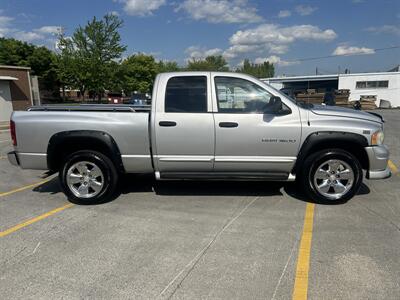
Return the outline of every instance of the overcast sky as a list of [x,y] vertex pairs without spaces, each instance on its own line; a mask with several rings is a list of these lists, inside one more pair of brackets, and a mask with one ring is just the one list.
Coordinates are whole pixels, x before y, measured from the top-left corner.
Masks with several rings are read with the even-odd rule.
[[[233,68],[247,58],[259,63],[268,60],[276,65],[278,74],[297,75],[314,73],[317,66],[321,74],[334,73],[347,68],[354,72],[387,70],[400,63],[400,48],[378,51],[373,49],[400,46],[400,0],[341,0],[329,1],[257,0],[78,0],[0,0],[0,36],[12,37],[54,49],[54,34],[61,26],[68,36],[79,24],[83,25],[94,16],[100,17],[107,13],[118,14],[124,21],[124,26],[121,31],[123,43],[129,47],[126,55],[138,52],[152,54],[158,59],[175,60],[183,65],[188,58],[201,58],[208,55],[222,54]],[[298,61],[298,59],[329,56],[340,55],[335,57],[316,60]],[[363,54],[350,56],[348,54]]]

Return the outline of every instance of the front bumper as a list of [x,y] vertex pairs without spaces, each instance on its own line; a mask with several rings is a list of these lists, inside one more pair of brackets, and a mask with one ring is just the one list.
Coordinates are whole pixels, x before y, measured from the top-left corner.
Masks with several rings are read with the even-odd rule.
[[373,146],[365,147],[368,156],[369,162],[369,169],[367,172],[367,179],[383,179],[387,178],[391,176],[391,172],[388,166],[389,155],[390,155],[388,148],[384,145],[379,146]]
[[19,160],[17,155],[15,151],[12,151],[7,154],[8,159],[11,164],[15,166],[19,166]]

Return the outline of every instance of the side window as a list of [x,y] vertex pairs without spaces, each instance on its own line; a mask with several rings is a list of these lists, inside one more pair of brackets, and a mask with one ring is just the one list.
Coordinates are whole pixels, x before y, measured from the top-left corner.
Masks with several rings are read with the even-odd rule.
[[167,85],[166,89],[165,106],[165,112],[179,112],[194,113],[207,112],[207,76],[181,76],[179,77],[174,77],[169,79]]
[[272,96],[270,93],[256,84],[244,79],[229,77],[215,77],[215,81],[218,105],[218,111],[224,113],[264,113],[268,108],[269,103]]

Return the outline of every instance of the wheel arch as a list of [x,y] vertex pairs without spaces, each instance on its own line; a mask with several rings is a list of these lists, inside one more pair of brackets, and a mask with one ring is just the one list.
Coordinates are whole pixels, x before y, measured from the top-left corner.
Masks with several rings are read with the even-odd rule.
[[298,173],[299,169],[303,164],[306,158],[311,154],[321,150],[335,148],[344,150],[355,156],[359,161],[363,169],[368,169],[369,165],[368,156],[364,148],[368,146],[368,142],[367,138],[359,134],[346,132],[339,132],[323,131],[321,132],[315,132],[309,135],[304,142],[298,154],[297,160],[292,170],[293,175],[294,174]]
[[49,141],[47,149],[47,162],[49,170],[58,171],[69,155],[77,151],[86,150],[90,151],[90,150],[99,152],[109,157],[116,167],[119,172],[125,172],[119,148],[112,136],[105,132],[93,130],[75,130],[71,131],[65,131],[54,134]]

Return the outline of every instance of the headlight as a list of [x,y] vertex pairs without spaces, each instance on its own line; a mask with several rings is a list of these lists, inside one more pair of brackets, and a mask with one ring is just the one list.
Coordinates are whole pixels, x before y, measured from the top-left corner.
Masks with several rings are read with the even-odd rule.
[[384,142],[384,132],[381,130],[379,130],[374,133],[373,134],[371,138],[371,145],[382,145]]

